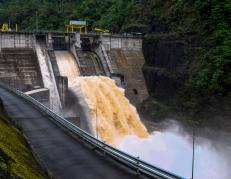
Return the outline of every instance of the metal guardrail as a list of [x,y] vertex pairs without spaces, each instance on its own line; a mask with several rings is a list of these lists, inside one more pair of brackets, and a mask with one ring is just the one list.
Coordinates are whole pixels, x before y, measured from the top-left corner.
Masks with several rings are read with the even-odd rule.
[[96,148],[102,153],[111,157],[115,160],[128,167],[132,169],[138,174],[143,174],[151,178],[172,179],[184,179],[184,178],[162,169],[154,166],[146,162],[119,150],[97,139],[77,126],[68,121],[62,117],[58,115],[53,112],[48,108],[33,98],[29,96],[18,90],[10,88],[10,87],[0,83],[0,86],[12,93],[22,98],[26,101],[29,102],[39,109],[41,112],[45,112],[48,115],[56,122],[57,122],[77,136],[79,137],[86,142],[90,144],[95,148]]

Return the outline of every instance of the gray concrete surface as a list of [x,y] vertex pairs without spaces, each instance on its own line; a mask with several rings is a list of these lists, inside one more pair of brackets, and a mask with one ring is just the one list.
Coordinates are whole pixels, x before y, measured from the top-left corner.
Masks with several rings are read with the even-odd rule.
[[53,174],[55,178],[66,179],[110,179],[137,178],[137,176],[131,172],[126,168],[121,167],[114,162],[107,158],[106,159],[98,154],[93,150],[88,147],[80,141],[70,135],[65,131],[49,119],[46,115],[41,113],[35,108],[31,106],[24,101],[18,97],[11,94],[4,89],[0,89],[0,97],[3,101],[3,103],[8,113],[15,122],[20,125],[23,131],[34,151],[40,159],[49,169]]

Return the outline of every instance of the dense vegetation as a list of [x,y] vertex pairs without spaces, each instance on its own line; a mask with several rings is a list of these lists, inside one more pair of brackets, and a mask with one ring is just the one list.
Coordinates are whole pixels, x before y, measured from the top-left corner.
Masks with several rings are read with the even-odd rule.
[[205,2],[200,0],[195,1],[195,6],[198,10],[202,28],[201,36],[203,36],[202,50],[199,57],[199,65],[196,71],[197,73],[192,75],[191,81],[193,94],[195,94],[194,99],[200,97],[200,101],[206,100],[212,95],[220,95],[224,96],[228,95],[231,91],[231,27],[231,1],[227,0],[221,1],[216,0],[210,1]]
[[189,32],[197,36],[196,43],[201,49],[197,55],[197,61],[190,75],[191,75],[186,84],[187,89],[189,94],[188,97],[192,107],[196,106],[199,104],[203,105],[212,96],[224,96],[230,95],[231,89],[231,15],[231,1],[227,0],[221,0],[223,1],[215,0],[206,1],[200,0],[189,1],[183,0],[178,0],[172,5],[173,11],[168,21],[170,24],[174,25],[174,31]]
[[1,100],[0,103],[0,156],[0,178],[3,179],[28,179],[26,178],[41,179],[48,178],[46,174],[42,171],[40,167],[33,157],[29,147],[21,133],[18,129],[14,127],[5,113],[1,105]]
[[227,96],[231,89],[231,33],[231,0],[178,0],[126,0],[57,0],[0,0],[0,23],[10,21],[12,26],[17,22],[23,30],[34,30],[36,25],[36,15],[37,13],[39,29],[50,30],[64,30],[64,22],[72,19],[87,20],[90,29],[93,27],[102,27],[110,29],[113,32],[119,32],[129,30],[142,31],[148,33],[152,33],[152,21],[157,18],[169,27],[163,31],[177,33],[187,33],[196,36],[197,41],[195,42],[201,49],[197,56],[197,61],[191,73],[189,78],[185,84],[185,94],[188,94],[185,99],[189,107],[195,107],[207,100],[214,95]]
[[88,24],[90,28],[95,26],[99,27],[99,26],[108,28],[116,32],[120,31],[121,27],[126,24],[125,19],[127,16],[132,17],[131,21],[135,20],[139,13],[140,14],[142,9],[144,8],[143,1],[139,0],[130,0],[128,1],[116,0],[61,0],[57,1],[53,0],[48,1],[44,0],[9,0],[11,1],[4,0],[0,0],[0,23],[7,22],[11,22],[12,29],[15,23],[20,24],[22,30],[35,30],[36,24],[36,13],[38,20],[39,28],[49,30],[60,30],[64,29],[64,22],[71,20],[69,19],[87,20]]

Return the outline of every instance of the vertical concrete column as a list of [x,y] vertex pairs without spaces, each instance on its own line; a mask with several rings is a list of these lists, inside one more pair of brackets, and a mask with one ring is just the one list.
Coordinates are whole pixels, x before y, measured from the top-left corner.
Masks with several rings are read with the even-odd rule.
[[50,33],[48,33],[47,38],[47,45],[48,49],[53,49],[53,43],[52,34]]
[[75,45],[79,48],[81,48],[81,42],[80,33],[75,33],[75,37],[76,41]]
[[61,76],[57,76],[57,84],[59,92],[62,105],[63,106],[65,106],[67,97],[68,89],[68,78],[66,77]]

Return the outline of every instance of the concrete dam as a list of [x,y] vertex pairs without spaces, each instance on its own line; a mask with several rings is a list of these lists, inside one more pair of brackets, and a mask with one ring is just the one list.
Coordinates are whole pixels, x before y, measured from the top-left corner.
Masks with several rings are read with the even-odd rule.
[[[80,97],[74,88],[81,88],[81,85],[77,87],[76,83],[82,84],[83,77],[88,77],[93,76],[93,82],[88,82],[95,84],[100,81],[99,86],[99,91],[106,83],[111,84],[111,82],[103,78],[103,76],[113,79],[118,87],[123,88],[126,97],[128,98],[132,105],[136,106],[147,98],[148,94],[142,72],[142,67],[144,63],[144,58],[142,52],[142,38],[136,37],[123,37],[119,35],[106,35],[63,33],[1,33],[0,36],[0,80],[10,86],[18,89],[33,97],[45,105],[58,114],[68,118],[79,125],[85,130],[97,136],[104,136],[103,140],[113,144],[112,137],[108,137],[119,133],[122,135],[131,134],[135,131],[140,131],[139,136],[147,136],[147,132],[140,121],[135,109],[131,105],[131,114],[119,114],[122,121],[114,119],[111,124],[105,124],[100,127],[95,127],[99,125],[95,120],[89,122],[96,114],[102,118],[108,117],[104,111],[102,104],[102,100],[94,100],[83,109],[82,103],[89,103],[87,102],[81,102]],[[103,91],[110,96],[113,95],[116,100],[124,96],[116,92],[109,95],[111,90]],[[117,126],[113,134],[104,129],[113,125]],[[134,129],[139,128],[141,130],[130,130],[125,125],[133,124]],[[110,118],[116,118],[118,111],[110,111],[115,115]],[[108,101],[107,106],[110,104],[115,107],[114,102]],[[130,121],[123,121],[123,116],[126,116]],[[109,98],[107,96],[99,96],[99,99]],[[85,91],[88,88],[82,87]],[[96,94],[98,92],[92,89]],[[129,101],[127,106],[130,106]]]
[[[191,140],[193,140],[191,133],[184,130],[173,121],[171,128],[161,131],[148,132],[140,120],[135,108],[141,102],[148,96],[147,90],[141,69],[144,63],[144,59],[142,51],[142,39],[137,37],[124,37],[117,35],[76,34],[72,33],[19,33],[7,32],[0,34],[0,97],[10,117],[22,130],[33,150],[41,160],[41,165],[45,164],[56,178],[127,178],[184,178],[176,175],[177,174],[189,179],[191,172],[192,150]],[[230,154],[230,148],[223,143],[221,152],[215,148],[221,143],[212,143],[206,138],[198,136],[195,144],[196,162],[196,178],[220,178],[227,178],[230,174],[229,170],[230,162],[226,159]],[[222,139],[229,138],[225,135],[221,135]],[[203,161],[209,161],[209,166]],[[19,91],[12,90],[19,89]]]

